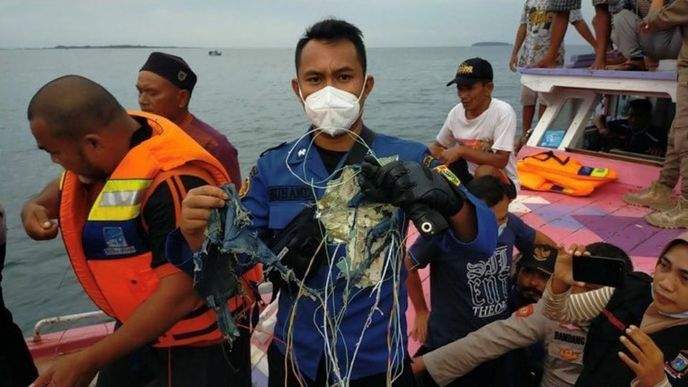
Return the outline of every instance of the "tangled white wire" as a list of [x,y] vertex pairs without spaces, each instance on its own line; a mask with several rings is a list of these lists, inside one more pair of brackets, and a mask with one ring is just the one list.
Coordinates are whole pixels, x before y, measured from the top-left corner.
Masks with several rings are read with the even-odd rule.
[[[323,288],[305,291],[303,282],[299,282],[299,290],[295,298],[285,340],[288,358],[295,359],[292,347],[296,306],[304,295],[308,293],[318,303],[313,316],[313,323],[324,342],[323,355],[328,384],[348,387],[364,337],[376,314],[382,317],[389,313],[387,345],[387,384],[389,385],[403,373],[403,360],[406,355],[405,338],[407,333],[403,331],[404,312],[399,301],[399,290],[402,285],[402,273],[404,269],[403,242],[398,222],[392,222],[390,228],[381,236],[388,244],[380,279],[374,284],[366,288],[362,288],[351,282],[351,267],[340,250],[345,244],[338,244],[331,253],[326,249],[327,274]],[[326,178],[318,181],[308,178],[306,171],[308,157],[320,132],[316,129],[311,129],[296,141],[287,154],[285,162],[288,171],[298,180],[311,188],[316,206],[320,204],[316,190],[332,189],[348,183],[357,176],[357,172],[348,178],[336,183],[330,182],[344,168],[343,163]],[[342,328],[350,301],[358,297],[365,297],[364,292],[369,292],[368,297],[375,297],[359,335],[353,353],[349,353]],[[300,174],[293,170],[289,162],[294,151],[303,152],[302,142],[306,136],[312,136],[304,154],[298,154],[304,160]],[[390,286],[392,293],[392,309],[387,311],[380,309],[380,303],[386,286]],[[372,154],[372,150],[358,134],[348,130],[348,135],[361,144]],[[338,301],[336,289],[338,285],[342,287],[342,299]],[[318,322],[318,313],[322,313],[322,319]],[[350,326],[346,330],[350,334],[352,330]],[[351,226],[356,227],[355,219]],[[339,271],[336,275],[335,268]]]

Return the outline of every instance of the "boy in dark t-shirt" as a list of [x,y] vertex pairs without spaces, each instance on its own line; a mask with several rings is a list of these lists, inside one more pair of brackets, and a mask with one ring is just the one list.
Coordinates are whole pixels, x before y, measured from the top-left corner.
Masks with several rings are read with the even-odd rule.
[[[487,204],[495,214],[499,226],[497,247],[491,256],[477,254],[457,256],[441,254],[432,239],[419,238],[409,249],[410,267],[421,268],[430,264],[431,311],[427,324],[427,337],[415,357],[463,337],[489,323],[506,318],[512,313],[509,300],[512,283],[511,277],[512,257],[514,245],[520,250],[531,250],[535,244],[555,244],[550,238],[527,225],[519,217],[508,213],[509,199],[505,184],[498,178],[490,175],[473,179],[467,186],[468,190]],[[484,364],[449,385],[465,386],[504,385],[503,370],[506,365],[504,359],[498,359]],[[417,305],[423,297],[413,297],[420,287],[409,284],[409,291],[415,310],[426,309],[426,305]],[[436,385],[427,373],[422,377],[425,385]]]

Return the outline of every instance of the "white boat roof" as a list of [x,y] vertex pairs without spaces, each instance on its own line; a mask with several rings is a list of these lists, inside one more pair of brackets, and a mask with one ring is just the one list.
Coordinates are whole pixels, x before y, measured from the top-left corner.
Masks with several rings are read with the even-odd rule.
[[527,144],[533,147],[545,147],[563,150],[580,142],[592,111],[603,95],[632,95],[643,97],[669,98],[676,102],[677,71],[626,71],[592,70],[585,68],[521,68],[521,84],[540,93],[548,108],[539,120]]
[[546,93],[551,92],[558,88],[584,89],[598,91],[608,94],[612,93],[635,94],[639,93],[647,96],[670,97],[675,103],[676,99],[676,85],[677,75],[676,71],[623,71],[601,70],[591,70],[587,68],[525,68],[520,70],[522,75],[521,83],[533,90]]

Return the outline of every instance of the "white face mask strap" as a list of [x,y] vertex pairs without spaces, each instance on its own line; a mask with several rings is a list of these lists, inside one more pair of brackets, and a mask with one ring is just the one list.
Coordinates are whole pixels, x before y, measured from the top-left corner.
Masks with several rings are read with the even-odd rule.
[[300,85],[300,81],[298,77],[296,79],[298,88],[299,96],[303,104],[304,103],[305,105],[305,99],[303,97],[302,91]]
[[368,76],[366,72],[364,75],[364,83],[361,91],[358,96],[357,101],[360,101],[365,91],[365,89],[367,82]]

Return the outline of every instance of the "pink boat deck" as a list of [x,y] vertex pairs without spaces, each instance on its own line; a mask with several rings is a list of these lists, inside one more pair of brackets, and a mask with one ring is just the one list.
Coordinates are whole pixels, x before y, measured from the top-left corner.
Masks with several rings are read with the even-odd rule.
[[[685,230],[667,230],[651,226],[642,218],[652,210],[626,204],[622,199],[623,194],[647,186],[657,178],[659,171],[658,167],[573,153],[554,151],[558,154],[570,156],[581,161],[582,165],[613,168],[618,172],[618,180],[600,187],[588,197],[572,197],[563,194],[522,190],[518,197],[510,206],[510,211],[518,215],[530,226],[548,235],[555,241],[566,246],[574,243],[585,244],[602,241],[614,244],[622,248],[631,256],[636,270],[652,273],[658,255],[665,244]],[[426,302],[429,307],[429,273],[427,269],[421,269],[420,274],[426,298]],[[415,312],[411,305],[406,312],[409,330],[413,327]],[[536,148],[525,148],[520,152],[519,157],[543,151]],[[410,339],[409,353],[414,354],[419,344]],[[409,246],[418,235],[416,229],[406,242]]]
[[[600,187],[589,197],[572,197],[557,193],[539,192],[523,190],[510,207],[511,212],[517,214],[532,227],[545,233],[558,243],[568,246],[573,243],[584,244],[600,241],[613,243],[631,254],[636,270],[652,273],[657,255],[666,242],[680,234],[683,230],[663,230],[647,224],[643,218],[650,210],[628,205],[620,199],[624,193],[649,185],[658,175],[658,167],[613,160],[578,154],[566,154],[581,161],[584,165],[615,168],[619,177],[617,181]],[[74,351],[88,346],[112,332],[112,324],[98,324],[46,335],[40,344],[27,341],[40,368],[57,355]],[[264,354],[267,344],[254,338],[254,364],[264,360]],[[265,385],[267,369],[264,364],[254,368],[254,381],[257,386]],[[423,268],[420,272],[427,304],[430,305],[428,270]],[[411,305],[406,312],[409,330],[413,328],[415,314]],[[417,342],[409,340],[409,352],[412,356],[419,346]],[[542,151],[536,148],[523,148],[520,156]],[[407,243],[411,244],[419,235],[412,227]]]
[[86,326],[63,330],[58,332],[48,333],[42,335],[39,341],[34,342],[32,338],[27,338],[26,343],[34,359],[35,364],[40,371],[47,367],[57,356],[81,350],[95,343],[113,332],[114,326],[114,322],[106,322]]

